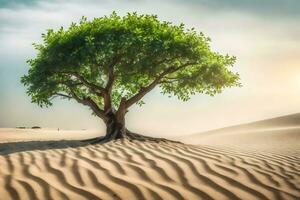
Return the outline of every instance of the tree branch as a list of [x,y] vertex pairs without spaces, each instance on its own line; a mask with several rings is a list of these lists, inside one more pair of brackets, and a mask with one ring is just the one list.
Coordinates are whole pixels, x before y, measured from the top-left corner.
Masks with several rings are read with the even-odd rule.
[[118,55],[114,56],[114,57],[112,61],[108,67],[108,79],[107,83],[105,87],[106,90],[110,92],[112,88],[113,83],[115,78],[114,73],[114,69],[115,65],[119,63],[121,59],[121,55]]
[[75,72],[61,72],[61,73],[73,76],[77,79],[84,85],[87,87],[97,95],[99,96],[103,96],[103,94],[105,91],[105,89],[100,86],[99,86],[95,84],[91,83],[84,78],[84,77],[79,74]]
[[109,66],[108,67],[108,80],[105,87],[105,91],[103,95],[104,101],[104,109],[106,113],[110,111],[111,111],[112,107],[111,98],[111,93],[113,85],[115,79],[114,70],[115,65],[120,62],[121,58],[121,55],[115,55],[113,59]]
[[165,70],[151,82],[148,86],[145,87],[141,87],[141,88],[137,94],[136,94],[126,101],[126,109],[133,105],[134,104],[139,101],[150,91],[155,88],[156,85],[159,84],[162,78],[169,74],[171,74],[179,70],[191,65],[198,64],[195,62],[189,62],[184,64],[179,66],[180,67],[173,66],[169,67]]
[[171,80],[163,80],[159,81],[159,84],[166,83],[166,84],[170,84],[178,81],[177,79],[173,79]]
[[64,85],[70,90],[69,95],[61,93],[55,93],[54,95],[62,96],[68,98],[72,98],[76,100],[77,102],[90,107],[95,114],[99,117],[106,123],[108,119],[103,110],[99,108],[99,106],[89,97],[85,97],[81,98],[75,93],[74,88],[76,86],[69,84],[71,83],[63,82],[65,83],[60,83]]
[[107,122],[108,119],[103,110],[99,108],[97,104],[89,97],[83,97],[82,99],[77,95],[76,94],[73,90],[73,89],[70,88],[70,94],[77,102],[90,107],[97,116],[104,120],[104,122]]
[[60,93],[54,93],[54,95],[61,96],[62,97],[69,98],[69,99],[73,97],[71,96],[66,94]]

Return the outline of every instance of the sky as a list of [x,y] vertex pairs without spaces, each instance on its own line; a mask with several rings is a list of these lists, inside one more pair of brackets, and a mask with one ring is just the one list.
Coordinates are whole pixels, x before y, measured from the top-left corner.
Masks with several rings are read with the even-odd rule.
[[159,19],[169,21],[175,24],[185,23],[187,28],[194,28],[212,39],[211,45],[214,50],[224,54],[237,56],[237,61],[233,69],[240,74],[243,87],[226,89],[223,93],[212,97],[199,94],[193,96],[189,102],[181,102],[174,97],[170,98],[161,94],[158,88],[145,96],[145,105],[132,107],[126,117],[126,123],[128,128],[134,131],[154,136],[170,136],[190,134],[247,122],[300,112],[300,0],[254,0],[250,1],[236,0],[166,0],[162,1],[150,0],[72,0],[42,0],[0,0],[0,127],[34,126],[35,125],[52,128],[79,129],[98,129],[104,132],[104,126],[100,119],[92,116],[89,109],[75,102],[57,99],[52,107],[46,108],[41,108],[31,102],[30,98],[26,94],[26,89],[20,82],[20,77],[26,73],[29,67],[25,61],[37,55],[31,43],[41,41],[41,34],[50,28],[56,29],[62,26],[66,27],[73,22],[78,22],[82,15],[90,19],[107,15],[115,11],[121,15],[131,12],[154,14],[158,15]]

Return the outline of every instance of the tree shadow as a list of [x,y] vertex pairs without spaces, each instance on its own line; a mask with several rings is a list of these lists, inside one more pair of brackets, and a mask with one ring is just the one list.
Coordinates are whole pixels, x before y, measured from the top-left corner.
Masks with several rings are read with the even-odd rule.
[[[0,155],[5,155],[19,152],[37,150],[58,149],[62,149],[71,147],[72,148],[85,146],[95,144],[102,144],[111,141],[111,139],[104,136],[100,136],[102,137],[98,137],[82,140],[62,140],[40,141],[30,141],[16,142],[0,143]],[[131,141],[135,140],[144,142],[146,141],[158,143],[163,142],[182,143],[180,142],[171,140],[163,138],[156,138],[142,135],[128,131],[127,136],[127,137],[122,139],[127,139]]]
[[18,142],[0,143],[0,155],[5,155],[13,153],[26,151],[37,150],[57,149],[62,149],[72,147],[76,147],[85,146],[89,144],[85,142],[80,140],[61,140],[59,141],[34,141]]

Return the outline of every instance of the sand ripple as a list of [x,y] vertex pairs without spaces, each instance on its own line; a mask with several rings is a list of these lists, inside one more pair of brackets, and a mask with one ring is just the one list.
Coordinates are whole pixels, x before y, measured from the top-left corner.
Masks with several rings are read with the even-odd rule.
[[157,199],[165,200],[180,199],[194,200],[199,199],[210,200],[214,199],[221,200],[226,199],[230,200],[251,199],[264,200],[300,199],[300,156],[298,152],[290,153],[243,151],[227,148],[208,146],[197,146],[165,142],[157,143],[150,142],[126,141],[121,140],[100,145],[72,148],[28,151],[9,154],[0,156],[0,200],[27,200],[42,199],[49,200],[56,199],[79,200],[83,199],[92,200],[108,199],[106,200],[124,199],[128,200]]

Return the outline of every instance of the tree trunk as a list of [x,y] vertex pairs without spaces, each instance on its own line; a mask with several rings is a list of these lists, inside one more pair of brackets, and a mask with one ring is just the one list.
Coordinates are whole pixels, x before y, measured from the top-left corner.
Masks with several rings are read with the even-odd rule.
[[114,116],[110,118],[106,124],[106,133],[105,138],[109,139],[110,140],[125,138],[126,136],[126,130],[124,120],[121,121],[117,120],[115,116]]
[[141,134],[134,133],[126,129],[125,124],[125,112],[111,112],[107,114],[108,119],[106,123],[106,135],[102,137],[99,137],[86,140],[83,140],[83,142],[86,142],[90,144],[96,144],[108,142],[113,140],[122,139],[137,140],[142,141],[163,142],[169,141],[174,142],[176,142],[162,138],[155,138],[147,136],[139,135]]
[[101,143],[110,142],[108,141],[119,139],[126,138],[127,129],[125,127],[125,119],[124,115],[119,113],[119,112],[112,111],[107,114],[107,116],[108,120],[105,122],[106,126],[106,135],[102,137],[99,137],[86,140],[83,140],[83,142],[87,142],[91,144]]

